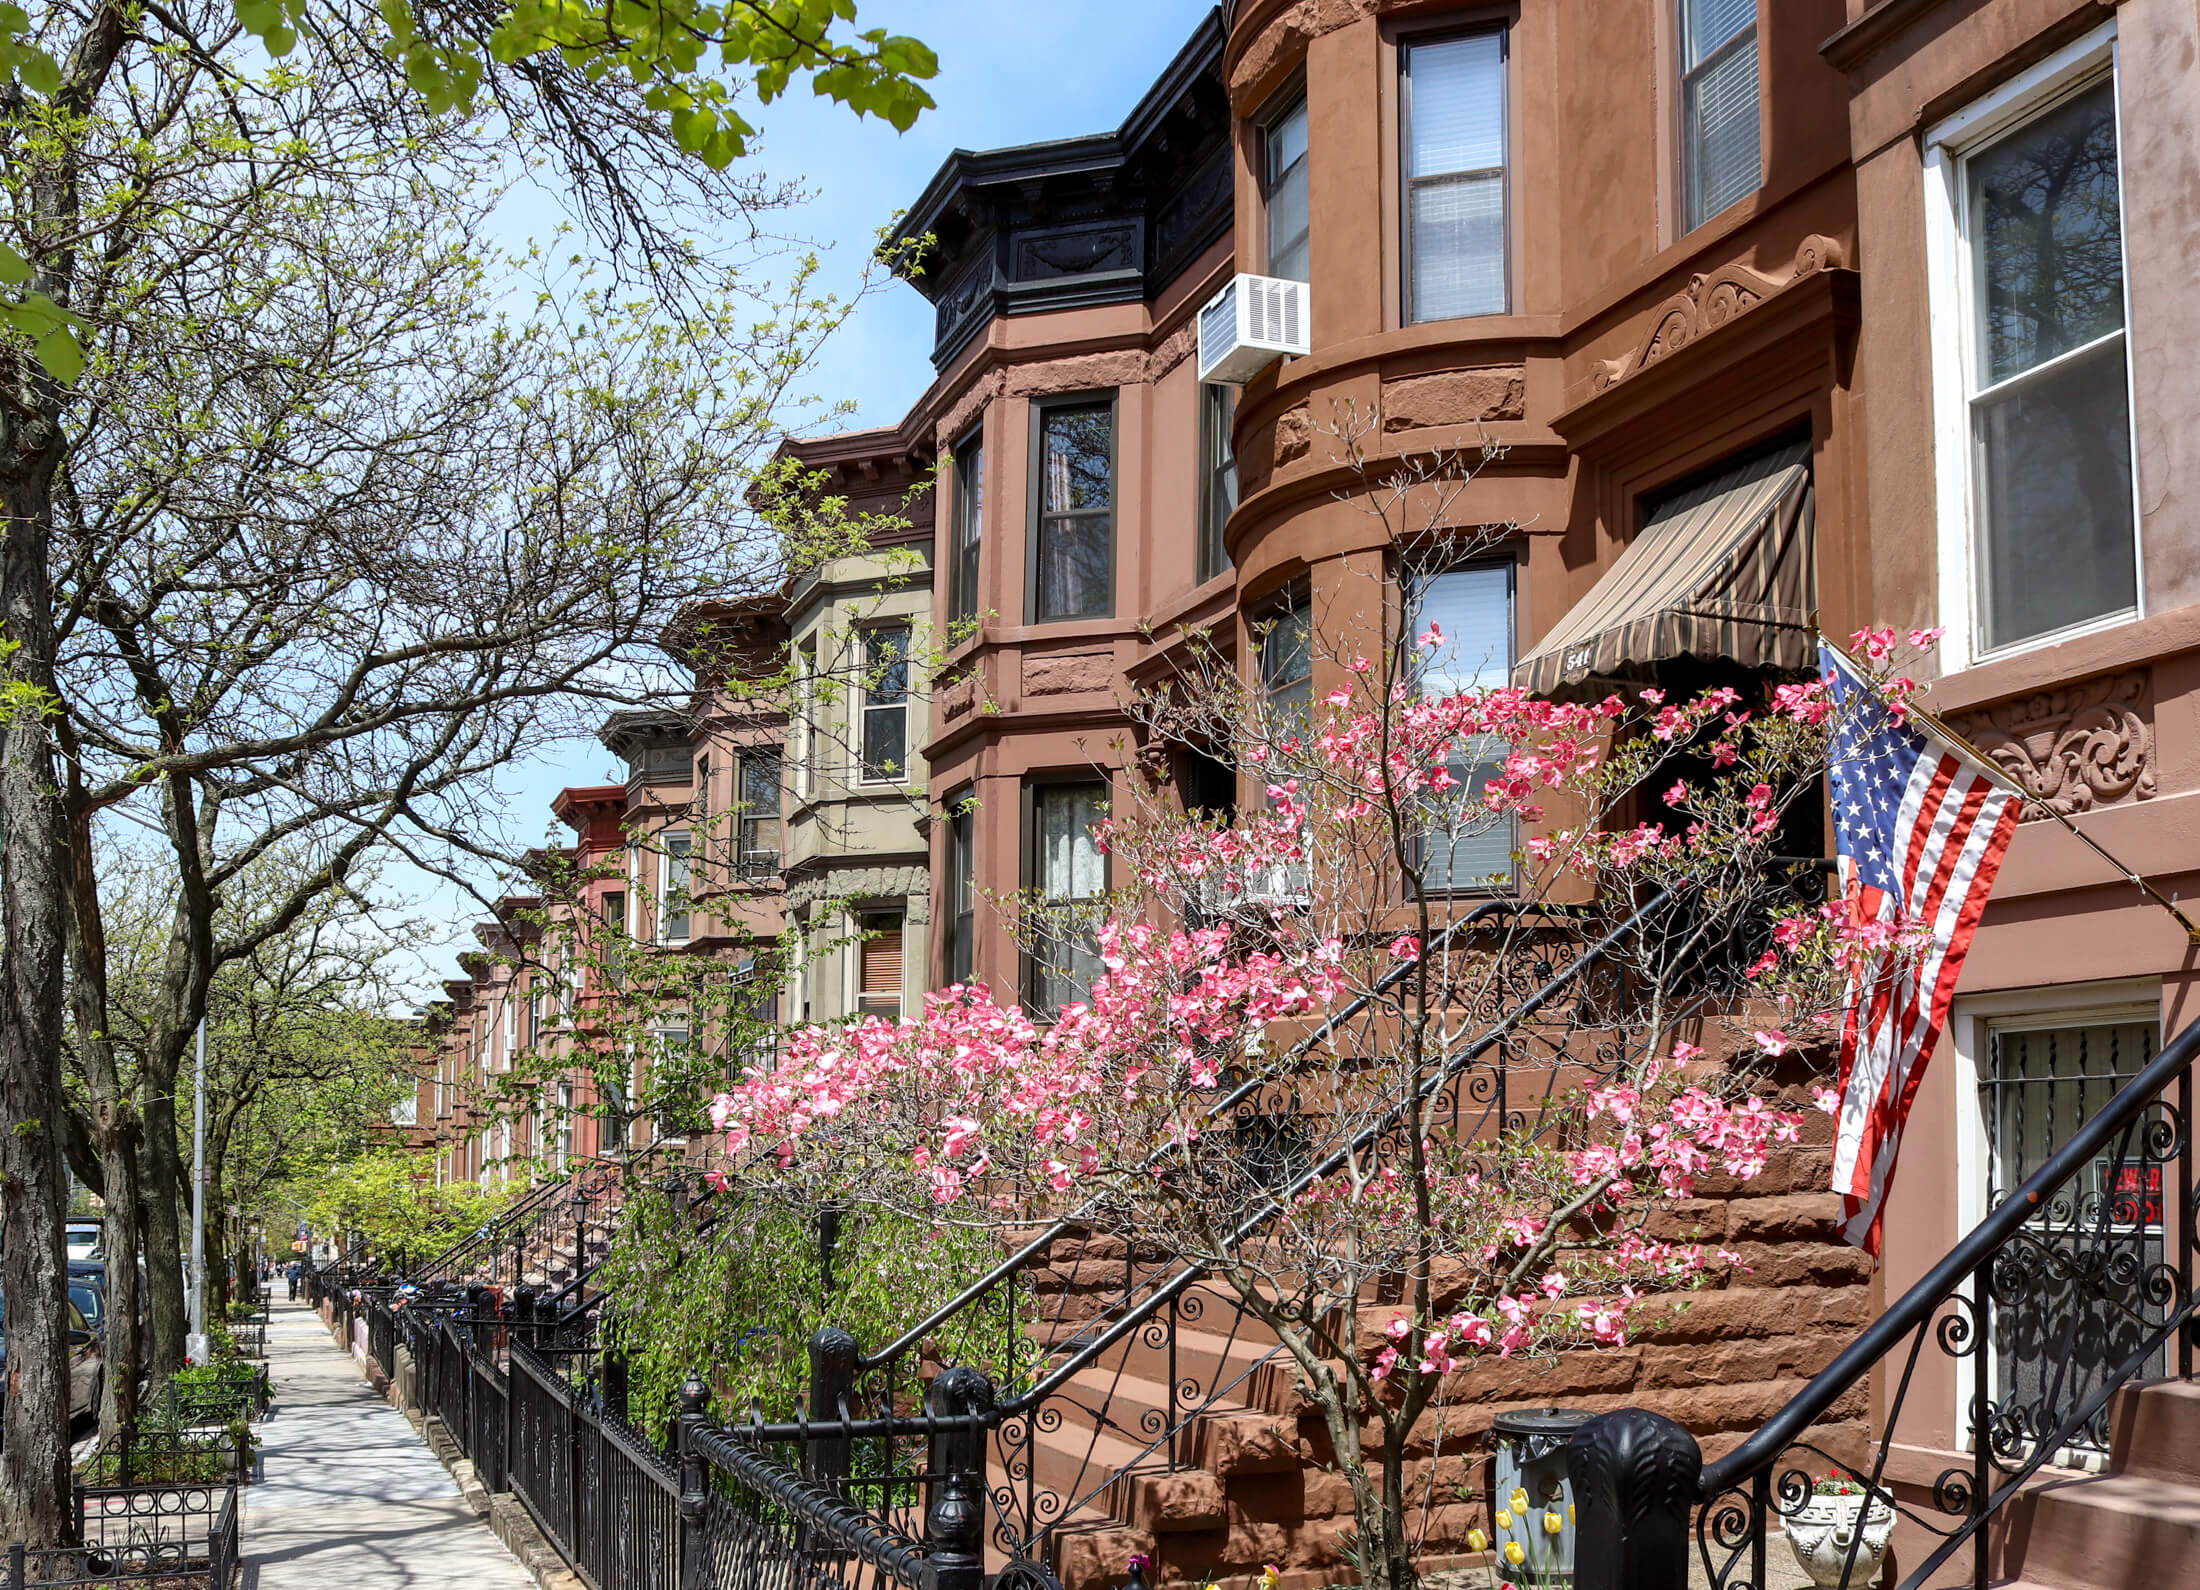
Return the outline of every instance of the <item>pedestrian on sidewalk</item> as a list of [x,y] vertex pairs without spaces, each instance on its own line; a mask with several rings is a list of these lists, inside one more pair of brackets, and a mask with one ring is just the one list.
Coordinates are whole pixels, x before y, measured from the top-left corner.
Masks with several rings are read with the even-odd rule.
[[301,1264],[294,1259],[286,1268],[286,1277],[288,1301],[296,1302],[298,1296],[301,1274]]

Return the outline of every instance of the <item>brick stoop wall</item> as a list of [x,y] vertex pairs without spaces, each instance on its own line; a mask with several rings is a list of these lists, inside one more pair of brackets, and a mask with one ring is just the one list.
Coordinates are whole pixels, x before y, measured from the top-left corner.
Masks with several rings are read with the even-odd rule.
[[[1870,1259],[1839,1239],[1840,1199],[1828,1191],[1830,1148],[1783,1149],[1749,1184],[1708,1177],[1655,1235],[1727,1248],[1748,1267],[1711,1289],[1687,1295],[1685,1308],[1620,1348],[1577,1351],[1552,1359],[1490,1360],[1449,1380],[1408,1453],[1409,1484],[1427,1496],[1425,1572],[1486,1561],[1465,1553],[1468,1529],[1489,1529],[1487,1435],[1493,1417],[1506,1409],[1557,1405],[1595,1412],[1632,1404],[1671,1416],[1699,1436],[1708,1460],[1730,1450],[1792,1398],[1868,1322],[1873,1307]],[[1326,1429],[1297,1394],[1289,1364],[1280,1357],[1253,1370],[1227,1400],[1200,1414],[1178,1448],[1193,1466],[1173,1473],[1129,1473],[1087,1504],[1060,1534],[1056,1565],[1067,1590],[1113,1590],[1133,1553],[1150,1557],[1155,1583],[1184,1586],[1244,1579],[1272,1562],[1284,1569],[1283,1590],[1309,1590],[1349,1575],[1337,1535],[1353,1526],[1349,1487],[1331,1465]],[[1083,1454],[1096,1443],[1092,1417],[1073,1401],[1107,1409],[1117,1428],[1137,1429],[1138,1389],[1167,1371],[1141,1357],[1158,1349],[1136,1346],[1081,1378],[1083,1396],[1067,1397],[1052,1470],[1042,1436],[1038,1468],[1080,1481]],[[1861,1385],[1818,1427],[1817,1444],[1861,1460],[1867,1435],[1865,1393]],[[1226,1383],[1273,1343],[1245,1344],[1246,1320],[1234,1348],[1216,1347],[1205,1361],[1199,1332],[1179,1329],[1180,1352],[1198,1364],[1232,1362],[1203,1370],[1203,1384]],[[1211,1288],[1200,1328],[1226,1339],[1235,1305]],[[1377,1346],[1372,1322],[1364,1350]]]

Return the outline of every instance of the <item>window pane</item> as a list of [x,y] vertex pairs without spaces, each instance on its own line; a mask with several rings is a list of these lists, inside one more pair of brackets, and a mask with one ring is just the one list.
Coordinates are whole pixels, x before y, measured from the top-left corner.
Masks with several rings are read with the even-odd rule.
[[1411,191],[1413,306],[1415,320],[1437,320],[1504,312],[1506,305],[1504,180],[1501,176],[1462,178],[1417,185]]
[[907,710],[901,706],[865,709],[864,720],[863,771],[865,779],[873,781],[899,779],[907,773],[906,736]]
[[1684,0],[1685,66],[1692,69],[1756,20],[1757,0]]
[[983,450],[973,441],[957,459],[956,467],[957,496],[955,522],[955,563],[951,572],[954,583],[953,617],[967,619],[975,616],[978,608],[977,599],[980,549],[983,523]]
[[1500,687],[1508,681],[1512,664],[1512,571],[1509,565],[1488,565],[1444,572],[1419,582],[1415,593],[1409,645],[1434,622],[1443,638],[1435,648],[1417,648],[1423,689],[1431,694]]
[[2044,115],[1966,162],[1973,247],[1981,312],[1980,385],[1989,385],[2113,332],[2124,324],[2114,87],[2105,82]]
[[1986,646],[2003,646],[2136,605],[2136,586],[2129,434],[2123,343],[2119,338],[2008,393],[1981,399],[1976,417],[1981,461],[1980,491],[1985,528]]
[[1303,100],[1270,125],[1264,137],[1263,199],[1266,216],[1266,270],[1270,276],[1303,281],[1308,279],[1308,250],[1307,113]]
[[1231,434],[1236,388],[1210,383],[1201,387],[1202,535],[1197,573],[1203,581],[1230,566],[1223,544],[1223,533],[1229,516],[1237,504],[1237,478]]
[[868,704],[876,706],[902,703],[907,697],[909,631],[903,626],[869,631],[866,637],[866,689]]
[[1109,571],[1110,538],[1108,521],[1104,516],[1092,515],[1043,521],[1040,533],[1038,619],[1044,621],[1108,614],[1110,604]]
[[1049,899],[1082,899],[1099,895],[1105,888],[1104,860],[1091,830],[1106,817],[1107,789],[1101,783],[1041,787],[1036,793],[1040,890]]
[[967,983],[972,975],[974,943],[974,896],[973,812],[966,809],[955,813],[949,824],[949,854],[951,922],[950,930],[949,977],[951,982]]
[[1268,628],[1260,640],[1260,665],[1264,689],[1272,702],[1284,697],[1305,694],[1312,675],[1312,644],[1310,604],[1304,596],[1295,596],[1288,604],[1272,611],[1267,620]]
[[1111,500],[1112,405],[1046,410],[1042,512],[1052,514],[1109,507]]
[[1410,144],[1407,155],[1407,176],[1420,177],[1501,167],[1505,161],[1503,72],[1504,48],[1503,35],[1491,32],[1412,47],[1408,55]]
[[1689,226],[1701,225],[1757,188],[1761,177],[1758,55],[1754,38],[1686,80],[1685,89],[1689,177]]

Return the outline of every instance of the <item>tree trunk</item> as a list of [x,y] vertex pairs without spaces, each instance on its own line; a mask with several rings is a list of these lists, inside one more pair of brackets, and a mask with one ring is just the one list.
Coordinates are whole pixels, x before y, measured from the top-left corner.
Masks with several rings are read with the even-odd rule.
[[102,1156],[110,1191],[105,1201],[104,1229],[108,1276],[107,1316],[100,1425],[102,1437],[112,1436],[120,1427],[137,1423],[139,1410],[138,1386],[145,1367],[139,1320],[142,1305],[137,1247],[141,1216],[138,1180],[139,1125],[135,1109],[118,1109],[116,1123],[102,1133]]
[[0,1417],[0,1539],[46,1544],[61,1542],[69,1525],[67,1323],[63,1231],[67,1188],[62,1145],[65,1106],[61,1072],[67,845],[48,722],[54,687],[48,556],[51,532],[50,487],[60,444],[50,380],[18,351],[9,357],[11,390],[0,397],[0,499],[7,517],[0,538],[0,623],[7,639],[0,666],[0,912],[4,919],[4,998],[0,998],[0,1283],[8,1302],[5,1400]]
[[188,1324],[183,1275],[185,1252],[181,1242],[184,1217],[179,1208],[186,1178],[179,1163],[173,1092],[148,1076],[144,1092],[144,1148],[141,1165],[145,1195],[145,1234],[151,1341],[148,1368],[154,1378],[164,1378],[182,1366]]

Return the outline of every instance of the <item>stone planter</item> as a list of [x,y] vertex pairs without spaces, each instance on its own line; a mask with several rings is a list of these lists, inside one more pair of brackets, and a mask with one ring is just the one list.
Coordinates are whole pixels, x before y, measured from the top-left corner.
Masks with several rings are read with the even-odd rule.
[[1860,1492],[1846,1495],[1815,1494],[1797,1513],[1783,1517],[1783,1527],[1791,1550],[1816,1587],[1841,1587],[1852,1543],[1860,1531],[1864,1539],[1856,1548],[1853,1572],[1847,1582],[1848,1590],[1859,1590],[1872,1583],[1887,1550],[1895,1522],[1894,1510],[1886,1501]]

